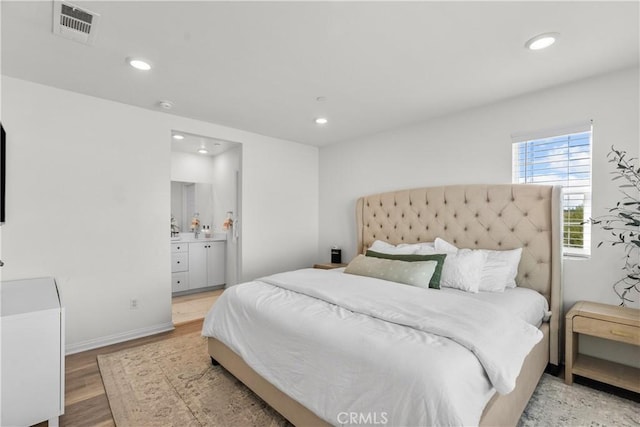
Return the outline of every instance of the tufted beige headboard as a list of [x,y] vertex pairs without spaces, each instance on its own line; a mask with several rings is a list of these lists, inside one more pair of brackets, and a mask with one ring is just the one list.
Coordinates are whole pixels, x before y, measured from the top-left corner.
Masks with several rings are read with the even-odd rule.
[[428,242],[440,237],[462,248],[481,248],[497,250],[504,250],[522,247],[523,251],[516,281],[518,285],[536,290],[546,297],[550,303],[552,314],[550,322],[550,363],[558,365],[560,358],[560,345],[562,294],[561,286],[562,268],[562,229],[561,188],[556,186],[530,185],[463,185],[423,188],[377,194],[358,199],[356,210],[358,243],[358,253],[363,253],[376,240],[382,240],[394,244],[405,243]]

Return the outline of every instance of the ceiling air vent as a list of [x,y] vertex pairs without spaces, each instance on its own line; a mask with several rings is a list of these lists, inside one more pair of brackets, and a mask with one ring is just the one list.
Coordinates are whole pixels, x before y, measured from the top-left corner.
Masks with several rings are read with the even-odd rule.
[[54,0],[53,19],[53,33],[65,38],[86,44],[91,45],[95,42],[96,26],[99,21],[100,15],[83,8],[78,7],[70,3],[58,0]]

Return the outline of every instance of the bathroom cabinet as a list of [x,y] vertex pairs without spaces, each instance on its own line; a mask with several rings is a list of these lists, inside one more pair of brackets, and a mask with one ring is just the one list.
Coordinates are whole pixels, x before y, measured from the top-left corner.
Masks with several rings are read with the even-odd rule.
[[172,243],[172,292],[176,293],[223,285],[225,284],[225,270],[226,242],[222,240],[205,239],[201,240],[194,240],[186,242]]
[[205,241],[206,242],[189,243],[189,283],[190,289],[223,285],[225,281],[224,266],[225,268],[225,242]]

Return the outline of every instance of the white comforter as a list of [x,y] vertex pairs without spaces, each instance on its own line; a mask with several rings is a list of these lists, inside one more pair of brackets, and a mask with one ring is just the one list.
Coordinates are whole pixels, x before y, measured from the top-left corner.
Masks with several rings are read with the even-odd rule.
[[538,329],[489,304],[460,295],[396,284],[381,280],[322,270],[306,269],[271,276],[227,289],[206,317],[202,335],[216,337],[238,354],[257,372],[274,385],[331,424],[348,423],[356,413],[359,420],[384,421],[391,425],[477,425],[484,407],[494,391],[506,394],[513,389],[524,358],[543,335]]

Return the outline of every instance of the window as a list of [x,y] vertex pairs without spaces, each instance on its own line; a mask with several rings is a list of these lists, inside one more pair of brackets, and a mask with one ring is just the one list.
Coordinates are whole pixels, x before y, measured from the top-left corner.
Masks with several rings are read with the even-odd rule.
[[563,185],[563,205],[564,227],[563,234],[565,255],[589,256],[590,252],[590,224],[583,223],[591,217],[591,123],[560,130],[542,132],[535,134],[513,136],[513,160],[512,183]]

